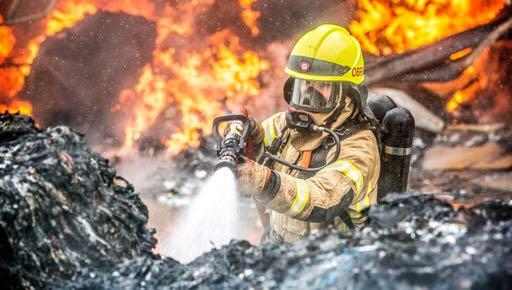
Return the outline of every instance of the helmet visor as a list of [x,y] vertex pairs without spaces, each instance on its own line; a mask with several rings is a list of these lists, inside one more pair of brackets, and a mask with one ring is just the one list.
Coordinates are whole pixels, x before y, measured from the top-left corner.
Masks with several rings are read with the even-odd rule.
[[290,105],[295,108],[301,109],[312,112],[328,112],[333,109],[339,96],[341,96],[341,86],[339,82],[312,81],[310,80],[295,79]]

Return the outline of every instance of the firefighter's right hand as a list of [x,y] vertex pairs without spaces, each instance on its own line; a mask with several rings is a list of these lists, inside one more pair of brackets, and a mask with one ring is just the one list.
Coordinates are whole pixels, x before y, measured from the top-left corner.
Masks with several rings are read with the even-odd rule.
[[250,140],[252,143],[254,147],[255,152],[259,152],[261,148],[260,146],[263,146],[264,132],[262,126],[255,120],[251,117],[249,117],[250,126],[249,127],[249,134]]
[[[249,127],[249,136],[250,136],[252,140],[256,140],[261,136],[262,138],[263,130],[256,120],[255,121],[252,117],[248,117]],[[235,120],[237,121],[230,121],[225,124],[222,129],[217,133],[223,137],[225,137],[229,132],[235,128],[239,127],[240,128],[244,126],[241,122],[241,121]]]
[[271,175],[271,170],[267,167],[259,164],[247,158],[244,158],[244,162],[238,165],[237,169],[238,185],[239,190],[242,195],[258,197],[262,192],[264,187]]

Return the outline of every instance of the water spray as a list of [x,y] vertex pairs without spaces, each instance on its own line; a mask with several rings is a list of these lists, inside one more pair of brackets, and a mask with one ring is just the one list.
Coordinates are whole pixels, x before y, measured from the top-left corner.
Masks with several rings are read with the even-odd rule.
[[250,125],[248,117],[243,114],[234,114],[216,118],[213,123],[213,135],[217,143],[217,154],[219,158],[213,173],[208,179],[199,193],[194,198],[189,206],[178,219],[178,224],[171,240],[163,244],[165,253],[184,263],[188,263],[203,253],[217,247],[228,244],[230,240],[240,238],[239,233],[239,205],[235,179],[237,165],[243,162],[243,157],[252,154],[247,142],[247,135]]

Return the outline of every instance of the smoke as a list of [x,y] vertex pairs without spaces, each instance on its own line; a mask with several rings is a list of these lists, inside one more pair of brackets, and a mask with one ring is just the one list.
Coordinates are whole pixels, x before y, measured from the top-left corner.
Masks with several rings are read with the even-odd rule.
[[122,139],[123,130],[121,122],[129,108],[114,108],[121,90],[135,85],[142,66],[151,61],[156,37],[156,28],[154,23],[143,18],[120,13],[98,12],[80,22],[74,27],[46,40],[41,47],[21,95],[32,103],[36,120],[43,126],[68,125],[77,130],[87,134],[89,142],[102,143],[107,139]]

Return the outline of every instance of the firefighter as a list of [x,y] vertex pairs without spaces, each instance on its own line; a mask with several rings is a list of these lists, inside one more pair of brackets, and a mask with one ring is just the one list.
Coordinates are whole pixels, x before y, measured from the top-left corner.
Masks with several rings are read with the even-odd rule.
[[290,106],[287,112],[277,113],[260,124],[252,121],[251,137],[255,150],[260,152],[272,145],[273,141],[287,123],[287,115],[291,112],[306,113],[317,126],[323,126],[334,130],[340,138],[341,151],[334,157],[336,151],[328,134],[317,131],[290,129],[284,137],[279,156],[282,160],[307,168],[321,166],[326,167],[314,173],[297,170],[276,162],[265,167],[252,160],[246,159],[237,169],[239,185],[243,192],[253,196],[257,202],[264,205],[269,219],[268,237],[273,240],[293,242],[306,236],[316,229],[331,227],[344,231],[363,227],[367,218],[368,209],[377,202],[377,185],[380,168],[380,161],[376,122],[366,103],[367,90],[363,83],[364,77],[364,63],[360,44],[345,28],[331,24],[323,24],[300,37],[291,52],[285,71],[290,77],[285,86],[285,96]]

